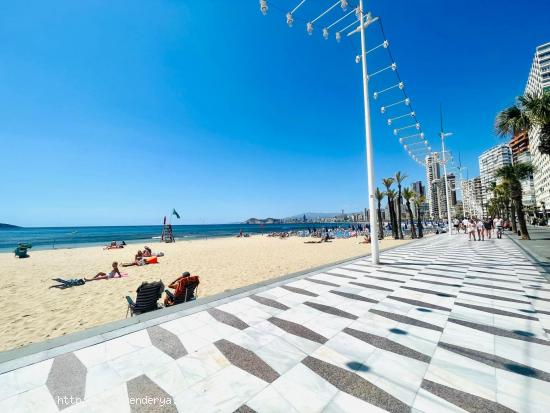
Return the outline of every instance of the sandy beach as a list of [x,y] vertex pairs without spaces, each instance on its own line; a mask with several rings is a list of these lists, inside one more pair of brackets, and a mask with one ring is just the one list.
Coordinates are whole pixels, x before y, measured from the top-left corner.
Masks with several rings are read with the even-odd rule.
[[[31,251],[28,259],[17,259],[10,253],[0,253],[0,302],[4,303],[0,317],[0,352],[125,318],[127,304],[124,296],[129,295],[135,299],[135,290],[144,281],[162,280],[166,285],[186,270],[200,277],[199,298],[268,279],[368,253],[371,249],[367,244],[359,244],[361,238],[343,239],[321,244],[305,244],[306,238],[292,237],[285,239],[272,238],[265,236],[254,236],[247,238],[221,238],[180,242],[173,244],[148,243],[155,252],[162,251],[166,255],[159,259],[159,264],[137,267],[121,268],[122,272],[128,273],[128,277],[89,282],[84,285],[62,290],[48,287],[56,283],[51,279],[59,277],[65,279],[90,277],[100,271],[107,272],[113,261],[128,262],[142,245],[130,245],[120,250],[103,250],[101,246],[66,249]],[[408,241],[383,240],[381,247],[388,248]]]

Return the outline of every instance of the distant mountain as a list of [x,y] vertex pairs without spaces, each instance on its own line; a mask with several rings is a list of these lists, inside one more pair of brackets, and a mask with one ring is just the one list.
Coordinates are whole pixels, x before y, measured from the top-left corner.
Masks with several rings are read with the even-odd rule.
[[21,227],[9,224],[0,223],[0,229],[8,229],[19,228]]
[[257,224],[255,225],[262,224],[275,224],[280,222],[280,220],[279,219],[269,218],[263,219],[251,218],[247,220],[246,219],[245,224]]

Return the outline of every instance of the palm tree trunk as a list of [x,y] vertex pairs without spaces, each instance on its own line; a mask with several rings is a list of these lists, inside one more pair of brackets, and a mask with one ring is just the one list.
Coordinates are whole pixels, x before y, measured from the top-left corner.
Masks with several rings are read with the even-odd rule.
[[516,211],[515,204],[512,200],[510,209],[511,215],[510,219],[512,226],[512,231],[516,234],[517,234],[516,215]]
[[389,205],[391,223],[392,227],[392,235],[394,239],[398,239],[398,235],[397,222],[395,211],[394,199],[392,198]]
[[398,221],[398,234],[400,239],[404,239],[404,238],[401,225],[402,224],[401,211],[402,200],[401,189],[401,185],[398,185],[398,203],[397,207]]
[[416,238],[416,232],[414,224],[414,220],[411,208],[410,203],[409,201],[406,201],[406,205],[409,217],[411,228],[411,238],[414,239]]
[[514,201],[516,205],[516,210],[521,232],[521,239],[526,240],[530,240],[530,238],[527,227],[525,217],[525,213],[524,215],[522,200],[520,196],[519,198],[515,198]]
[[379,240],[384,239],[384,234],[382,218],[381,207],[381,203],[382,202],[378,201],[378,208],[377,212],[378,220],[378,225],[379,233],[378,238],[381,239]]
[[423,237],[422,218],[420,214],[420,208],[417,204],[417,221],[418,233],[418,237],[421,238]]

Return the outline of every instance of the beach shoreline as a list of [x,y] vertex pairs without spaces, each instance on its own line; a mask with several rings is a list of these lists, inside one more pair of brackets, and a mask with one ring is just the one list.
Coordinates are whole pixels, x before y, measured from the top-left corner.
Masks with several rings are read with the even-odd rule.
[[[142,282],[163,280],[165,287],[185,270],[200,276],[199,297],[204,297],[293,273],[370,253],[370,244],[360,244],[362,237],[334,240],[328,243],[314,244],[304,243],[319,238],[292,237],[281,239],[274,237],[256,235],[242,238],[224,237],[186,241],[169,244],[154,242],[147,244],[156,252],[163,251],[166,256],[159,258],[160,263],[145,266],[120,268],[128,277],[88,282],[84,285],[62,290],[48,287],[57,283],[51,280],[58,277],[65,279],[91,277],[100,271],[107,272],[113,261],[130,262],[139,247],[133,244],[122,249],[105,250],[100,246],[30,251],[30,259],[15,259],[12,253],[0,253],[0,300],[7,304],[0,314],[0,352],[86,329],[125,318],[127,305],[126,294],[135,299],[135,291]],[[383,240],[380,246],[384,249],[403,244],[411,240]]]

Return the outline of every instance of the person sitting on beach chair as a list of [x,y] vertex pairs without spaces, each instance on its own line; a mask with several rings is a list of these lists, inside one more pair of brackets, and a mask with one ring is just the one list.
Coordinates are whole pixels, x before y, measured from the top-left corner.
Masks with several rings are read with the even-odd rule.
[[112,269],[109,273],[101,272],[97,273],[96,275],[91,278],[85,278],[86,281],[91,281],[105,279],[114,278],[118,273],[118,277],[121,278],[122,276],[118,267],[118,263],[116,261],[112,263]]
[[198,286],[200,281],[198,276],[192,276],[189,272],[185,272],[168,286],[175,290],[173,294],[169,290],[165,290],[166,296],[164,302],[165,306],[169,306],[186,302],[191,301],[196,299],[195,291]]
[[161,298],[164,287],[162,280],[152,282],[143,282],[136,291],[137,294],[135,303],[130,296],[126,296],[126,298],[128,305],[126,316],[127,317],[129,311],[132,317],[135,313],[136,315],[155,310],[159,308],[158,299]]

